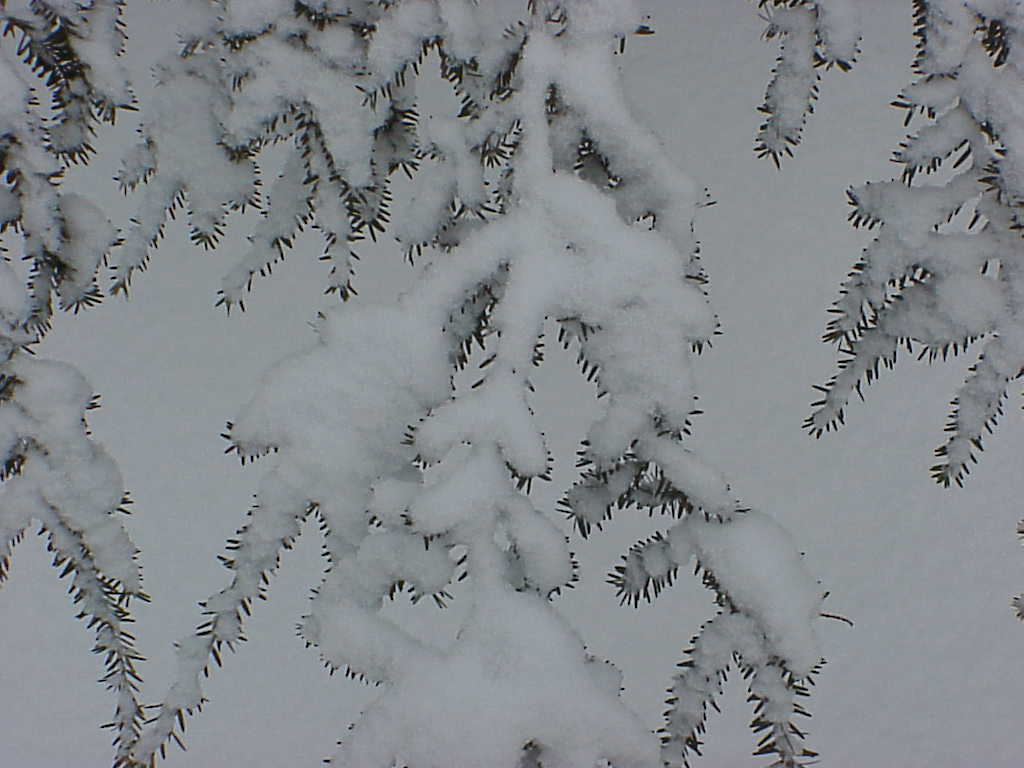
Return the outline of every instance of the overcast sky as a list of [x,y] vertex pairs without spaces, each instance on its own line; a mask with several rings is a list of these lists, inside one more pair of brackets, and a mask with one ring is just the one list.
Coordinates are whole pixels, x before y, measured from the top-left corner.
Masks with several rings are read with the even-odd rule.
[[[656,36],[631,41],[625,63],[631,98],[677,162],[719,201],[697,222],[723,333],[698,365],[704,410],[693,443],[722,468],[746,504],[770,513],[790,529],[830,595],[826,609],[851,618],[856,626],[824,620],[820,628],[828,661],[811,700],[810,743],[833,768],[875,765],[907,768],[1006,767],[1019,765],[1023,754],[1024,626],[1014,619],[1008,600],[1024,588],[1024,553],[1013,535],[1024,495],[1024,427],[1016,395],[965,490],[941,491],[927,475],[951,397],[971,356],[943,367],[906,362],[867,392],[867,404],[850,407],[846,429],[815,442],[800,430],[813,392],[832,372],[834,352],[819,341],[829,303],[867,237],[846,226],[846,186],[892,175],[891,152],[902,135],[902,115],[887,104],[910,79],[911,37],[908,1],[865,0],[865,52],[852,73],[825,75],[822,97],[799,153],[779,171],[750,151],[775,46],[759,40],[761,21],[744,0],[659,0],[650,4]],[[58,325],[40,352],[78,364],[104,400],[92,419],[95,433],[119,462],[137,505],[129,529],[141,549],[150,604],[137,610],[139,645],[146,655],[144,700],[158,701],[170,679],[171,641],[190,632],[199,619],[196,603],[226,583],[215,556],[241,522],[260,472],[223,455],[222,427],[249,397],[262,370],[312,337],[306,321],[326,302],[317,241],[305,239],[270,280],[258,283],[246,314],[227,318],[213,304],[218,284],[247,225],[241,220],[221,253],[190,248],[181,222],[172,226],[149,271],[137,277],[131,302],[115,299]],[[249,625],[250,641],[208,685],[209,708],[188,727],[189,753],[172,752],[167,766],[315,766],[374,692],[325,672],[293,633],[309,588],[319,583],[316,531],[309,529]],[[108,765],[110,735],[95,728],[110,716],[113,701],[95,682],[101,668],[37,537],[17,547],[11,580],[1,591],[0,764],[33,768]],[[664,688],[689,639],[714,612],[707,592],[687,574],[652,606],[620,609],[603,576],[631,542],[653,531],[658,521],[622,517],[605,534],[572,546],[582,557],[584,586],[558,602],[597,654],[612,657],[624,669],[627,701],[653,729],[659,726]],[[558,462],[555,480],[542,494],[549,508],[568,482],[579,432],[581,383],[570,364],[554,355],[537,397]],[[709,727],[706,766],[756,766],[744,688],[734,679]],[[119,147],[131,140],[130,123],[111,136],[90,174],[77,179],[122,227],[131,209],[109,181]],[[362,251],[359,301],[390,295],[410,276],[393,248]],[[160,5],[133,3],[131,62],[139,81],[173,15]],[[433,633],[434,611],[424,604],[402,619]]]

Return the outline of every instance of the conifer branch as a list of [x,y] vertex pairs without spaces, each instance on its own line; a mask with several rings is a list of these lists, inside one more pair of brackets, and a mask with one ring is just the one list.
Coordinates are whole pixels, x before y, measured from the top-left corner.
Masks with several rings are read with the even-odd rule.
[[757,133],[754,150],[759,158],[769,157],[778,169],[784,157],[791,157],[802,138],[804,127],[814,108],[819,92],[820,70],[835,67],[844,72],[851,69],[859,53],[860,33],[856,10],[851,0],[757,0],[765,25],[763,39],[778,40],[779,53],[762,105],[757,109],[766,116]]
[[[982,437],[993,430],[1009,386],[1024,370],[1024,329],[1015,297],[1020,279],[1020,209],[1024,196],[1019,169],[1024,164],[1005,94],[1018,86],[1009,34],[1016,22],[1009,18],[990,18],[964,4],[942,0],[914,0],[914,18],[917,53],[913,66],[918,77],[892,104],[906,111],[906,123],[917,120],[923,123],[903,141],[892,159],[904,167],[900,180],[867,184],[850,192],[851,224],[879,230],[843,285],[824,339],[840,344],[839,371],[825,387],[805,425],[816,437],[841,423],[849,396],[877,376],[879,365],[894,366],[898,347],[920,348],[919,358],[945,359],[980,341],[984,348],[952,402],[945,443],[935,450],[940,461],[932,467],[932,476],[940,485],[962,484],[982,448]],[[942,184],[921,183],[921,177],[943,170],[950,175]]]

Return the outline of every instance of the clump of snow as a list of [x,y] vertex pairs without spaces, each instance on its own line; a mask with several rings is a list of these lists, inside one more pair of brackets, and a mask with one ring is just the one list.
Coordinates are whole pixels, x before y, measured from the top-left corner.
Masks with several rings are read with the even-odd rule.
[[383,765],[411,765],[459,768],[518,768],[526,745],[538,747],[543,765],[561,768],[592,768],[604,760],[622,768],[647,768],[658,763],[657,747],[650,734],[591,670],[580,640],[547,604],[509,590],[489,592],[486,601],[477,602],[458,639],[457,652],[445,655],[438,662],[414,668],[365,713],[357,728],[345,738],[332,764],[349,768],[378,768]]
[[[645,548],[641,556],[644,570],[651,579],[662,580],[666,579],[679,562],[676,558],[676,552],[668,539],[657,539],[649,546]],[[685,562],[690,558],[686,557],[681,562]]]
[[425,546],[423,537],[400,531],[374,532],[361,542],[355,559],[357,583],[370,594],[384,595],[392,585],[398,582],[407,582],[421,594],[429,594],[442,591],[449,583],[454,571],[454,565],[447,554],[446,547],[439,545]]
[[860,9],[856,0],[816,0],[817,30],[826,57],[831,60],[852,63],[858,54],[861,32]]
[[494,517],[508,492],[507,472],[495,445],[482,442],[476,445],[459,444],[428,476],[423,491],[410,507],[409,514],[417,530],[428,535],[446,533],[459,526],[485,525]]
[[0,319],[8,326],[16,326],[24,321],[30,308],[30,301],[23,280],[6,261],[0,261]]
[[572,561],[566,539],[559,529],[525,497],[512,497],[506,502],[503,522],[509,538],[514,544],[517,556],[522,562],[522,571],[527,585],[545,596],[571,582],[573,577]]
[[315,499],[329,518],[335,509],[345,516],[363,512],[352,498],[353,489],[366,489],[380,475],[397,470],[408,456],[401,446],[404,432],[423,409],[446,399],[450,387],[444,347],[439,330],[426,327],[400,306],[345,305],[330,310],[317,327],[321,339],[317,345],[276,365],[265,377],[263,387],[234,423],[232,435],[243,452],[259,453],[274,445],[281,450],[275,475],[307,498]]
[[692,451],[681,446],[678,442],[661,437],[646,437],[637,444],[637,454],[655,462],[675,487],[684,491],[692,501],[708,515],[730,517],[736,503],[721,472],[711,466]]
[[405,0],[405,2],[392,6],[378,24],[370,43],[367,55],[370,74],[366,81],[371,88],[383,86],[407,65],[419,59],[423,40],[430,39],[444,30],[435,3],[429,0]]
[[[988,351],[999,353],[1005,339],[1019,335],[1018,278],[1002,268],[1006,254],[1018,247],[1016,206],[1024,193],[1022,113],[1016,94],[1022,86],[1017,48],[1008,41],[1019,36],[1020,10],[1016,4],[993,0],[976,3],[936,0],[921,4],[915,15],[922,41],[914,65],[920,77],[901,93],[897,105],[928,120],[904,140],[893,158],[903,166],[902,179],[864,185],[851,191],[852,224],[882,227],[847,281],[835,306],[838,315],[829,325],[827,337],[845,347],[843,361],[805,425],[816,435],[841,424],[850,396],[875,379],[882,363],[893,366],[899,346],[923,345],[922,355],[935,360],[983,338],[984,349],[953,399],[947,440],[935,450],[940,461],[930,469],[939,484],[962,483],[986,433],[993,428],[1009,383],[1024,365],[1024,355],[1009,365],[989,366]],[[941,180],[921,178],[941,169]],[[957,217],[966,212],[971,223]]]
[[115,228],[99,207],[81,195],[65,193],[60,198],[60,212],[64,222],[66,243],[60,254],[61,260],[71,268],[68,277],[59,285],[59,291],[65,306],[73,306],[82,300],[91,290],[95,291],[95,276],[103,260],[119,239]]
[[395,224],[395,239],[407,247],[430,241],[436,230],[438,221],[445,218],[449,207],[456,195],[456,182],[454,170],[448,164],[436,164],[428,160],[424,160],[422,166],[410,183],[410,198],[407,209]]
[[358,576],[351,560],[344,560],[331,572],[320,587],[301,626],[302,635],[309,642],[316,645],[323,659],[334,668],[345,668],[371,681],[389,683],[401,680],[417,668],[434,664],[440,652],[412,636],[376,610],[376,600],[368,604],[369,594],[350,589],[350,581]]
[[487,202],[483,169],[478,158],[471,154],[471,144],[461,121],[441,115],[428,115],[426,120],[421,120],[418,126],[419,136],[423,147],[442,153],[449,161],[445,170],[452,173],[460,203],[476,210]]
[[820,65],[838,64],[840,69],[847,70],[854,62],[859,51],[860,33],[859,9],[856,0],[819,0],[815,2],[779,3],[767,4],[763,11],[767,24],[764,37],[778,40],[779,54],[760,110],[767,115],[758,132],[756,150],[760,157],[769,157],[779,166],[782,157],[792,156],[794,147],[800,143],[806,120],[813,112],[818,90]]
[[948,322],[964,336],[982,335],[997,327],[1000,321],[1004,319],[1007,313],[1005,292],[996,279],[980,274],[953,274],[936,281],[935,297],[941,308],[941,312],[948,317]]
[[30,516],[45,522],[56,516],[59,527],[66,526],[78,534],[100,572],[121,582],[130,591],[139,591],[142,576],[135,560],[136,551],[121,523],[114,515],[125,493],[122,477],[114,461],[85,431],[83,416],[93,398],[92,389],[82,375],[68,364],[20,355],[5,365],[4,374],[17,378],[15,407],[0,407],[0,424],[8,445],[21,442],[29,454],[22,471],[0,485],[0,498],[20,497],[31,505],[26,509]]
[[821,655],[814,625],[819,613],[823,595],[819,584],[808,572],[790,534],[769,516],[761,512],[749,511],[722,523],[704,520],[701,515],[692,515],[679,525],[672,537],[673,547],[683,554],[688,543],[702,565],[710,570],[738,610],[754,619],[768,638],[769,645],[786,663],[787,667],[798,677],[806,676],[819,662]]
[[412,467],[408,467],[394,475],[385,477],[373,483],[371,490],[371,498],[368,508],[368,513],[389,527],[398,526],[404,524],[407,509],[422,487],[420,473]]
[[224,15],[223,28],[228,34],[241,36],[255,36],[262,32],[275,23],[280,16],[281,4],[278,0],[237,0],[228,5],[227,11]]
[[690,666],[676,677],[670,690],[671,708],[666,714],[666,738],[663,744],[662,755],[665,765],[678,766],[687,748],[686,738],[699,732],[708,710],[717,695],[721,693],[724,674],[734,660],[734,654],[740,654],[746,664],[757,667],[768,659],[763,646],[758,640],[758,627],[753,619],[741,613],[721,613],[703,626],[689,655]]
[[493,440],[499,447],[505,459],[521,476],[530,477],[543,474],[548,468],[547,450],[525,397],[525,388],[520,377],[506,371],[496,371],[474,390],[445,404],[430,415],[417,429],[415,444],[421,456],[428,461],[441,459],[459,441],[479,442],[483,440]]
[[602,43],[606,45],[610,36],[625,36],[631,34],[638,26],[641,15],[634,0],[567,0],[564,5],[570,21],[571,33],[575,41],[579,42],[591,36],[595,37]]
[[481,31],[479,27],[479,20],[474,8],[473,0],[439,0],[438,9],[445,28],[444,37],[446,49],[457,58],[467,62],[480,52],[481,44]]

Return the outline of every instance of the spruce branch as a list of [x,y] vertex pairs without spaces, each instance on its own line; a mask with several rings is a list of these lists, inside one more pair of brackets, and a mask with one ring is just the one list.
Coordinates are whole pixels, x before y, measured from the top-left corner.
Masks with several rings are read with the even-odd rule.
[[763,103],[757,110],[766,116],[757,133],[754,150],[759,158],[769,157],[778,169],[784,157],[791,157],[802,138],[804,127],[814,108],[819,92],[820,70],[835,67],[844,72],[851,69],[859,53],[860,35],[856,9],[850,0],[757,0],[760,14],[765,23],[763,39],[778,41],[779,53]]
[[[1016,88],[1012,39],[1019,31],[1017,17],[991,18],[963,4],[938,0],[915,0],[914,17],[917,52],[913,66],[918,77],[892,104],[906,111],[907,123],[919,121],[892,158],[904,168],[898,180],[867,184],[850,192],[850,222],[878,232],[842,287],[824,338],[840,345],[839,370],[824,387],[805,426],[815,437],[841,424],[850,395],[877,377],[880,366],[893,367],[898,348],[919,349],[918,358],[934,361],[956,355],[977,342],[983,349],[954,397],[947,425],[948,439],[934,451],[939,459],[930,471],[940,485],[962,484],[983,447],[983,435],[993,431],[1011,382],[1019,378],[1024,367],[1024,335],[1015,297],[1021,277],[1020,264],[1021,151],[1009,104],[1003,94]],[[921,178],[941,171],[948,177],[940,183],[924,183]]]

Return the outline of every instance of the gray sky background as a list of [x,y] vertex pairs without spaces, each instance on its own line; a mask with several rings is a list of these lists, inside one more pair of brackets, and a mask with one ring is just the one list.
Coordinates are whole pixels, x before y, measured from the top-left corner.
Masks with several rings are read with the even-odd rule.
[[[1023,626],[1013,618],[1008,599],[1024,588],[1024,553],[1013,535],[1024,493],[1021,399],[1016,395],[965,490],[941,491],[927,475],[954,389],[973,357],[934,367],[907,361],[867,391],[868,404],[852,406],[844,430],[815,442],[800,430],[815,385],[830,376],[835,356],[819,339],[835,291],[868,237],[846,226],[845,187],[894,173],[888,158],[903,134],[902,115],[887,104],[911,78],[909,1],[865,0],[864,54],[851,74],[828,73],[802,148],[779,172],[750,151],[775,46],[761,41],[757,13],[743,0],[649,2],[657,35],[631,42],[626,61],[630,97],[680,165],[718,199],[697,223],[723,333],[699,364],[704,410],[693,443],[722,468],[745,503],[773,514],[790,529],[831,596],[826,607],[856,622],[822,621],[820,629],[828,662],[811,699],[810,744],[832,768],[870,765],[928,768],[1019,766],[1024,745],[1020,714],[1024,701]],[[199,617],[195,603],[226,583],[215,556],[243,519],[260,471],[223,455],[222,427],[249,397],[262,370],[313,337],[305,322],[330,300],[320,296],[324,272],[315,238],[305,239],[271,279],[257,283],[246,314],[225,318],[212,302],[247,225],[241,220],[220,253],[191,249],[179,220],[127,302],[117,299],[57,325],[42,351],[80,366],[104,401],[91,420],[96,434],[119,462],[137,505],[129,527],[142,555],[151,604],[137,610],[139,645],[146,655],[144,700],[159,701],[172,673],[171,641],[191,632]],[[308,590],[320,580],[317,534],[310,527],[248,626],[250,640],[207,685],[211,704],[188,728],[189,753],[171,752],[167,766],[242,765],[257,768],[319,764],[374,692],[341,677],[329,678],[293,633]],[[0,765],[38,768],[109,765],[109,734],[95,727],[109,718],[113,700],[94,682],[101,672],[89,632],[78,622],[38,538],[32,536],[17,548],[11,580],[0,592],[4,628],[0,642]],[[708,594],[688,573],[652,606],[620,609],[603,576],[632,541],[653,531],[659,521],[622,516],[602,535],[572,545],[582,558],[584,585],[559,602],[594,650],[624,668],[627,700],[653,729],[659,726],[665,687],[687,641],[713,612]],[[538,378],[538,409],[552,420],[548,432],[559,463],[546,499],[552,502],[570,480],[573,454],[586,413],[577,411],[582,385],[570,362],[553,354],[548,373]],[[745,689],[736,678],[709,727],[706,766],[756,766]],[[129,123],[110,135],[104,154],[78,180],[122,227],[130,210],[109,180],[119,149],[132,139]],[[394,248],[363,249],[357,284],[361,301],[392,294],[409,276]],[[131,60],[138,81],[174,15],[162,4],[133,3]],[[404,621],[431,632],[436,612],[425,605],[401,612]]]

